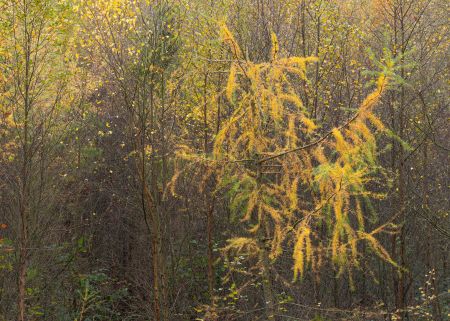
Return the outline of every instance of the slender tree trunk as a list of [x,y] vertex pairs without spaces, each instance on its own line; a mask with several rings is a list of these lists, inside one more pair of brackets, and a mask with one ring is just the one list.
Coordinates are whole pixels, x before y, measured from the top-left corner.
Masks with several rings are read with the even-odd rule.
[[[214,204],[215,200],[213,198],[210,205],[208,205],[208,200],[205,200],[207,227],[207,274],[209,294],[211,302],[211,306],[215,304],[214,286],[214,266],[213,243],[214,212]],[[204,135],[203,140],[204,140],[203,144],[205,158],[208,153],[208,115],[207,111],[208,103],[207,91],[208,79],[208,73],[209,72],[205,71],[204,80],[203,105],[203,123],[204,129],[203,133]],[[220,105],[218,108],[218,112],[220,112]]]
[[[26,307],[25,303],[26,291],[26,275],[28,260],[28,247],[29,239],[28,241],[29,225],[28,227],[29,219],[29,178],[28,169],[29,165],[28,146],[28,109],[26,106],[24,128],[23,160],[21,175],[22,182],[20,200],[20,206],[19,241],[19,255],[18,278],[18,321],[26,321]],[[28,106],[28,98],[26,94],[25,105]]]
[[26,314],[26,274],[28,262],[29,225],[29,167],[30,163],[29,138],[29,114],[31,110],[30,92],[31,76],[30,78],[31,68],[31,35],[29,35],[28,23],[28,2],[25,0],[23,1],[24,19],[23,25],[24,29],[24,43],[25,65],[25,72],[23,81],[24,85],[23,97],[24,109],[23,141],[22,146],[22,158],[20,204],[19,245],[18,287],[18,321],[24,321],[27,319]]
[[[161,311],[162,305],[162,280],[161,267],[162,263],[161,254],[161,229],[159,215],[157,205],[155,201],[154,196],[151,191],[156,189],[156,169],[152,158],[151,163],[151,183],[148,185],[147,178],[146,153],[147,133],[152,131],[154,123],[154,88],[150,87],[150,105],[149,118],[148,120],[144,105],[140,111],[140,118],[137,122],[139,125],[139,135],[134,135],[136,138],[135,146],[139,153],[138,160],[136,164],[137,172],[141,186],[141,191],[142,207],[145,224],[150,235],[152,281],[153,299],[153,319],[156,321],[165,321],[162,317],[165,311]],[[147,128],[147,121],[149,121],[149,128]],[[150,138],[150,144],[154,141]]]
[[28,245],[28,236],[27,238],[28,230],[28,226],[26,222],[27,220],[26,207],[21,208],[21,226],[20,228],[21,232],[19,248],[19,256],[18,279],[18,321],[26,321],[26,306],[25,302],[26,292],[26,275],[28,259],[27,247]]
[[[19,233],[20,237],[19,244],[19,255],[18,278],[18,321],[26,321],[26,305],[25,301],[26,295],[26,274],[28,262],[28,246],[29,242],[28,238],[29,230],[28,221],[29,223],[28,184],[28,147],[26,142],[23,147],[24,156],[22,168],[22,186],[20,198],[20,222]],[[25,121],[24,133],[25,141],[28,139],[28,122]]]
[[[435,297],[431,304],[432,304],[433,319],[437,321],[442,321],[442,314],[438,292],[436,279],[437,277],[436,265],[433,257],[433,248],[432,239],[433,233],[432,229],[428,223],[427,230],[427,250],[426,252],[427,266],[430,273],[432,290]],[[427,174],[429,170],[428,165],[428,142],[426,137],[423,144],[422,159],[422,205],[424,209],[429,210],[429,190],[427,182]],[[428,124],[427,110],[427,106],[424,99],[422,95],[420,97],[422,101],[422,124]]]
[[[269,237],[267,222],[263,216],[260,221],[261,226],[258,233],[260,253],[259,254],[259,259],[261,267],[261,272],[264,302],[266,312],[266,316],[267,320],[272,321],[276,321],[275,298],[272,283],[272,279],[270,271],[270,261],[266,243],[270,236]],[[261,179],[261,166],[262,165],[258,164],[257,173],[257,183],[259,186]]]
[[[403,147],[400,143],[399,148],[398,172],[399,170],[398,197],[398,202],[399,200],[398,208],[402,213],[400,219],[402,222],[400,233],[400,262],[402,267],[406,268],[406,229],[404,224],[406,223],[406,213],[405,209],[406,203],[406,178],[404,162],[405,156],[405,152]],[[400,67],[401,65],[400,73],[403,80],[405,76],[404,61],[404,56],[406,51],[404,18],[403,7],[403,1],[400,1],[399,10],[398,15],[399,13],[400,33]],[[401,320],[404,320],[407,316],[406,308],[407,304],[406,300],[407,294],[406,280],[407,275],[404,271],[399,275],[398,294],[398,309],[402,310],[400,314],[401,316]],[[400,93],[399,112],[399,136],[403,141],[405,138],[405,129],[406,124],[405,119],[406,106],[405,101],[405,86],[402,85]]]
[[[315,119],[317,118],[318,100],[319,92],[320,70],[320,60],[316,63],[315,70],[314,99],[312,116],[314,120]],[[321,14],[319,13],[317,17],[316,34],[316,42],[317,40],[315,55],[318,59],[319,57],[319,51],[321,44]]]
[[[400,142],[395,142],[392,157],[392,162],[393,168],[397,174],[396,182],[397,194],[395,207],[396,211],[399,215],[398,220],[401,226],[398,235],[393,235],[391,244],[392,256],[402,267],[406,268],[406,231],[405,227],[406,185],[406,180],[404,162],[405,155],[403,146]],[[400,66],[404,64],[403,56],[406,50],[405,43],[403,8],[401,2],[392,4],[393,20],[393,53],[394,57],[400,56]],[[392,95],[390,103],[393,123],[392,127],[397,134],[400,140],[405,140],[405,87],[401,85],[399,97]],[[403,271],[399,271],[393,267],[393,287],[396,309],[401,320],[405,320],[406,314],[405,310],[406,306],[406,275]],[[401,67],[401,76],[404,77],[404,68]],[[395,118],[399,120],[395,125],[394,121]],[[396,114],[396,106],[398,109]]]
[[[307,47],[307,38],[306,31],[307,27],[306,12],[306,0],[302,0],[300,6],[301,28],[301,41],[303,58],[309,56],[309,51]],[[301,100],[304,102],[306,110],[310,110],[310,100],[309,89],[308,84],[306,80],[302,79],[301,81],[303,94],[304,94],[304,98]]]
[[[164,200],[162,196],[165,187],[167,183],[168,168],[167,167],[167,154],[166,133],[165,122],[166,100],[165,92],[166,90],[166,82],[165,73],[163,72],[161,76],[161,90],[160,94],[161,98],[161,122],[160,126],[161,130],[161,139],[162,144],[161,153],[161,161],[162,159],[161,168],[161,191],[156,184],[154,188],[154,194],[158,196],[158,210],[156,213],[158,222],[159,254],[159,268],[161,287],[161,298],[162,320],[165,321],[170,321],[169,319],[170,309],[168,295],[168,289],[166,253],[167,253],[163,247],[163,240],[165,240],[166,230],[169,225],[170,228],[170,220],[166,209]],[[167,222],[163,227],[162,223],[162,219],[167,220]],[[163,43],[163,52],[165,52],[165,43]]]
[[161,300],[162,296],[161,281],[161,262],[162,264],[161,255],[160,221],[154,201],[153,197],[148,187],[145,177],[141,173],[141,182],[143,190],[143,200],[144,216],[150,218],[148,226],[151,236],[151,250],[152,270],[153,280],[152,278],[153,292],[153,316],[155,321],[159,321],[163,320],[161,317],[162,313],[161,308],[162,304]]
[[215,275],[214,270],[214,256],[213,252],[214,228],[214,199],[207,212],[207,248],[208,270],[208,286],[211,303],[213,305],[215,304],[214,283],[215,285],[214,278]]
[[[266,313],[267,320],[274,321],[277,319],[275,313],[276,312],[275,307],[275,299],[273,291],[272,280],[270,272],[270,262],[268,253],[265,242],[262,242],[260,252],[260,258],[262,273],[262,282]],[[261,229],[264,230],[263,226]]]

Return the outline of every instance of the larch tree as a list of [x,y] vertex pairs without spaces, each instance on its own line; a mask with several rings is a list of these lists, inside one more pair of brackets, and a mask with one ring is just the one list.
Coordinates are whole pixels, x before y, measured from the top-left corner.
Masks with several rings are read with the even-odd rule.
[[[213,160],[202,159],[214,168],[209,173],[216,175],[219,189],[226,189],[231,202],[230,207],[237,217],[248,226],[247,235],[231,238],[224,250],[226,257],[234,253],[254,262],[261,278],[267,319],[276,320],[276,295],[272,287],[273,277],[272,264],[285,251],[291,252],[293,263],[293,281],[303,276],[306,268],[318,269],[325,257],[331,257],[340,274],[347,271],[351,278],[351,270],[359,264],[358,242],[366,241],[378,256],[395,266],[388,253],[376,239],[376,235],[390,227],[389,222],[371,231],[365,231],[365,215],[362,203],[383,196],[367,189],[368,184],[376,184],[379,178],[375,131],[384,132],[384,126],[374,113],[374,108],[390,85],[397,80],[393,60],[388,58],[385,65],[381,63],[374,90],[364,99],[355,113],[346,121],[324,133],[319,129],[327,125],[315,122],[296,91],[296,85],[307,80],[307,65],[316,62],[316,57],[283,57],[275,33],[271,34],[271,58],[270,62],[254,63],[248,60],[226,26],[222,24],[222,37],[232,53],[233,59],[230,69],[225,94],[233,109],[230,117],[224,120],[214,142]],[[180,158],[195,159],[186,146],[181,146]],[[322,240],[319,236],[318,226],[327,226],[329,238]],[[294,247],[289,250],[286,245]]]

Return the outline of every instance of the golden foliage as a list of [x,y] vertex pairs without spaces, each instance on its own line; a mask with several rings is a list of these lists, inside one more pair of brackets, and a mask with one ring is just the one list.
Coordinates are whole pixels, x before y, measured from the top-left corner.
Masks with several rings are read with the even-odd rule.
[[297,280],[299,273],[302,278],[303,276],[305,267],[305,263],[310,263],[312,259],[312,246],[310,236],[311,231],[309,227],[305,224],[301,224],[298,229],[296,233],[296,242],[294,248],[293,254],[294,264],[293,269],[294,277],[294,281]]
[[232,63],[229,74],[226,89],[226,93],[227,99],[231,102],[232,102],[232,98],[235,87],[236,77],[236,66],[233,64]]
[[[244,59],[242,52],[228,28],[222,24],[221,31],[223,40],[230,46],[234,61],[231,65],[225,92],[229,102],[233,104],[232,114],[223,123],[215,138],[213,154],[217,163],[216,172],[220,186],[229,190],[228,195],[237,204],[234,208],[238,217],[249,226],[248,236],[231,239],[225,248],[225,252],[243,253],[260,252],[260,238],[268,239],[269,258],[274,261],[283,253],[282,246],[293,243],[293,280],[303,276],[308,265],[317,270],[322,261],[322,256],[330,256],[341,273],[346,269],[350,272],[350,266],[358,266],[358,241],[366,240],[381,258],[392,263],[387,253],[372,234],[364,232],[365,223],[361,199],[376,195],[366,190],[367,184],[376,179],[373,169],[376,165],[376,146],[375,131],[384,131],[383,123],[374,115],[373,110],[387,87],[389,77],[382,73],[377,80],[376,87],[362,102],[353,117],[343,124],[325,133],[317,119],[312,118],[302,101],[297,88],[305,83],[308,64],[318,61],[316,57],[280,57],[280,51],[276,35],[272,33],[272,50],[269,62],[255,63]],[[327,225],[330,235],[325,242],[314,232],[323,224]]]
[[222,23],[220,27],[221,35],[224,42],[228,44],[233,54],[235,59],[242,59],[242,53],[236,41],[235,40],[233,35],[228,28],[225,23]]
[[272,45],[271,50],[271,59],[276,61],[279,50],[279,47],[278,40],[276,35],[272,30],[271,35],[271,41]]
[[237,237],[228,240],[228,245],[224,248],[224,252],[235,251],[242,254],[244,252],[247,254],[256,255],[260,250],[257,243],[254,239],[250,238],[242,237]]

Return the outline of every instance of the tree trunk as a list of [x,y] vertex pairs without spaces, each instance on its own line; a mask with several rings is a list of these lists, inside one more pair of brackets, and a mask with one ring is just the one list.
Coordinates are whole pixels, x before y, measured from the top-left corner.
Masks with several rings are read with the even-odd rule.
[[260,260],[261,266],[263,291],[265,304],[266,314],[267,320],[274,321],[277,319],[275,313],[276,312],[275,307],[275,301],[272,284],[272,280],[270,272],[270,263],[269,256],[267,251],[265,242],[261,242],[260,256]]
[[215,275],[214,270],[213,239],[214,239],[213,233],[214,227],[214,199],[207,212],[207,246],[208,268],[208,286],[211,303],[213,305],[215,304],[214,285],[215,284],[214,279]]
[[[270,270],[270,261],[266,243],[270,236],[268,232],[267,223],[263,216],[260,223],[261,226],[258,233],[260,253],[259,254],[259,260],[261,267],[261,272],[263,291],[264,304],[266,312],[266,316],[267,320],[272,321],[276,321],[275,298],[272,285],[272,280]],[[259,187],[261,179],[261,166],[262,165],[258,164],[257,173],[257,183]]]

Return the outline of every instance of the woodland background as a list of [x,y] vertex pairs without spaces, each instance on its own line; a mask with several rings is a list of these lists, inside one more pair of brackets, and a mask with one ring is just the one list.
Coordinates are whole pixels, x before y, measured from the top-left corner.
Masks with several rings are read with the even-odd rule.
[[449,252],[449,95],[449,1],[438,0],[42,0],[0,0],[0,320],[145,320],[164,321],[187,320],[448,320]]

